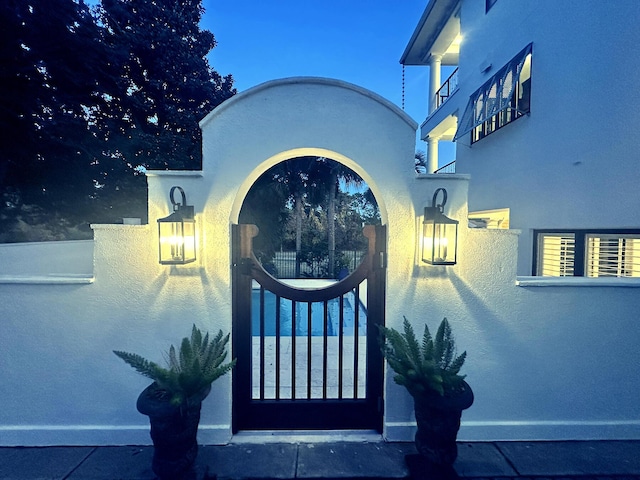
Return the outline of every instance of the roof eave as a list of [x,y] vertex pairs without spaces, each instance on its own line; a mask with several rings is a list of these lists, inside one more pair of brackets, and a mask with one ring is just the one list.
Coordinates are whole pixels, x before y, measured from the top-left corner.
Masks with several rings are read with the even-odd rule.
[[460,0],[430,0],[425,9],[401,57],[400,62],[403,65],[425,65],[429,55],[430,50],[442,30],[448,19],[454,12]]

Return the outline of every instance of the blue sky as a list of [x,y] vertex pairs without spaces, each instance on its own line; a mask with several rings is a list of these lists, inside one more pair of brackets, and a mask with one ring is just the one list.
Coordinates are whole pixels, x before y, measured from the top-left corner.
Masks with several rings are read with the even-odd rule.
[[[232,74],[238,91],[242,91],[269,80],[295,76],[316,76],[334,78],[352,83],[373,91],[399,106],[402,102],[402,67],[399,60],[427,4],[427,0],[309,0],[203,0],[205,11],[201,27],[213,31],[218,44],[209,57],[211,66],[221,74]],[[428,67],[407,67],[405,73],[405,110],[419,124],[427,115]],[[421,141],[417,148],[426,149]]]
[[[205,11],[200,27],[212,31],[218,43],[209,56],[211,66],[222,75],[233,74],[236,89],[241,92],[266,81],[295,76],[315,76],[339,79],[369,89],[397,105],[402,107],[402,67],[399,60],[429,0],[202,0]],[[405,67],[405,110],[419,125],[425,120],[427,113],[429,67]],[[449,142],[441,142],[440,166],[455,158],[455,148]],[[416,148],[424,151],[427,145],[419,140]],[[84,0],[90,4],[96,4],[99,0]]]

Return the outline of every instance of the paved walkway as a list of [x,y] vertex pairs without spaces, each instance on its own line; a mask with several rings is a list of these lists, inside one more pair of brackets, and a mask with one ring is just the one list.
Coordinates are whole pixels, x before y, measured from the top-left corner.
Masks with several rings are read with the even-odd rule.
[[[333,443],[302,443],[232,444],[224,446],[202,446],[194,470],[188,480],[208,480],[216,477],[220,480],[248,479],[358,479],[390,480],[409,478],[404,456],[416,453],[412,443],[355,442],[337,442]],[[455,465],[457,476],[463,479],[525,479],[640,480],[640,441],[582,441],[578,442],[476,442],[459,444],[459,457]],[[48,479],[79,480],[150,480],[155,478],[150,468],[152,447],[127,446],[123,447],[0,447],[0,479],[21,480]],[[420,478],[438,479],[432,475]]]

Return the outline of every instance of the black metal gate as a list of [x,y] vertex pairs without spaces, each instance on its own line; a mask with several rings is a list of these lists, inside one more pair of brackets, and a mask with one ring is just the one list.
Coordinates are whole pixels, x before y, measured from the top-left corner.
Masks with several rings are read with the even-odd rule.
[[343,280],[321,288],[309,288],[276,279],[267,273],[252,252],[252,240],[259,230],[253,225],[234,225],[232,230],[233,290],[233,356],[238,359],[233,374],[233,430],[373,429],[382,431],[382,401],[383,361],[378,344],[378,325],[384,324],[385,294],[386,230],[385,226],[366,226],[363,232],[368,239],[368,251],[358,267]]

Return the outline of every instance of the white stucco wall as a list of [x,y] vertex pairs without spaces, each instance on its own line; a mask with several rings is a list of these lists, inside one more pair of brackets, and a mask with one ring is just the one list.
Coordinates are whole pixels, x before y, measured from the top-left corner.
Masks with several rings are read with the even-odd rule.
[[4,278],[8,280],[13,276],[42,276],[55,274],[62,275],[93,275],[93,240],[82,240],[80,241],[37,242],[0,244],[0,279]]
[[[463,41],[460,52],[458,101],[461,115],[471,94],[529,43],[533,42],[531,113],[469,147],[458,143],[456,171],[472,174],[473,179],[469,195],[470,211],[510,207],[512,228],[521,229],[519,275],[531,275],[532,228],[639,228],[640,195],[636,192],[640,166],[637,160],[640,144],[635,133],[640,126],[640,90],[636,87],[640,74],[640,64],[630,60],[630,53],[640,42],[636,19],[640,17],[640,3],[635,0],[620,0],[613,4],[596,0],[523,0],[516,2],[497,2],[486,15],[483,2],[463,1],[460,19]],[[493,65],[486,73],[481,73],[481,65]]]
[[[135,399],[148,382],[111,353],[113,349],[132,351],[159,362],[163,351],[189,333],[192,322],[208,330],[231,330],[230,226],[252,181],[276,162],[302,154],[325,154],[350,166],[367,180],[383,210],[383,219],[388,226],[387,325],[399,327],[404,314],[419,328],[424,320],[434,329],[445,315],[451,321],[459,347],[469,352],[465,371],[476,394],[475,406],[464,413],[460,439],[640,438],[640,407],[636,399],[640,384],[636,350],[640,335],[633,315],[640,307],[637,288],[516,287],[517,231],[469,230],[461,221],[458,265],[451,267],[431,267],[418,262],[417,244],[422,212],[437,188],[446,187],[450,196],[444,213],[453,218],[466,219],[468,176],[413,175],[413,152],[416,124],[395,107],[371,93],[342,82],[318,79],[291,79],[267,83],[240,94],[203,119],[204,164],[202,172],[150,172],[149,177],[149,225],[95,225],[93,283],[78,282],[39,284],[0,283],[0,336],[4,341],[0,354],[0,445],[150,444],[147,419],[135,411]],[[172,185],[182,186],[196,211],[199,247],[197,263],[172,268],[157,264],[157,219],[170,213],[169,192]],[[218,380],[204,403],[199,438],[202,443],[226,443],[231,437],[231,376]],[[391,440],[411,440],[414,432],[411,398],[387,377],[385,392],[384,436]]]

